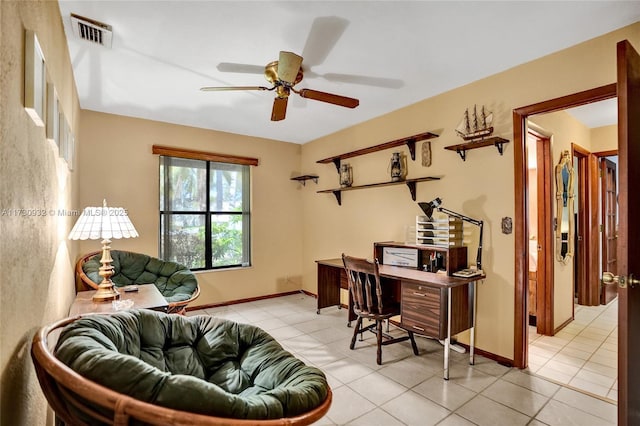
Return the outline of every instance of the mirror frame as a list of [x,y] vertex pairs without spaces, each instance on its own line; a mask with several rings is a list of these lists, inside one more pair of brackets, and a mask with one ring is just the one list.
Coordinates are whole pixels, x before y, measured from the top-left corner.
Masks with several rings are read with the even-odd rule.
[[[574,173],[573,165],[571,153],[568,149],[562,152],[560,160],[555,167],[556,199],[556,224],[555,228],[556,248],[556,260],[566,265],[574,255]],[[562,254],[562,220],[565,208],[568,214],[567,250],[564,256]],[[568,179],[566,185],[566,207],[563,202],[564,186],[562,173],[566,166],[568,173]]]

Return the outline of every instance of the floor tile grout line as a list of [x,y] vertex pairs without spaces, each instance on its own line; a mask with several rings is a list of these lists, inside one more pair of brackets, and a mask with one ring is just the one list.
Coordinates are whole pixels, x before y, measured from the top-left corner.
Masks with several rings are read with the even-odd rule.
[[[377,409],[394,419],[400,424],[405,424],[402,420],[383,408],[381,406],[411,391],[421,398],[446,410],[446,416],[437,423],[440,424],[455,415],[473,424],[477,424],[457,411],[476,398],[480,395],[495,403],[513,410],[529,419],[527,425],[538,420],[536,418],[545,407],[547,407],[551,400],[555,400],[563,405],[590,415],[594,415],[576,406],[563,402],[559,399],[555,399],[560,391],[564,388],[585,394],[592,398],[598,399],[608,404],[614,405],[615,401],[592,394],[563,383],[555,383],[553,379],[538,375],[531,371],[512,369],[503,370],[497,369],[490,369],[485,371],[478,368],[473,368],[473,370],[478,372],[483,377],[492,378],[491,383],[483,387],[477,391],[458,382],[456,384],[466,389],[471,393],[471,397],[453,410],[451,410],[438,402],[414,390],[426,381],[438,377],[438,373],[434,370],[436,363],[427,367],[429,375],[418,383],[408,387],[398,380],[394,380],[393,377],[385,376],[402,386],[403,390],[400,394],[395,396],[379,405],[370,399],[363,393],[358,392],[352,386],[354,381],[360,379],[355,379],[348,383],[343,383],[337,378],[335,390],[344,386],[344,387],[372,404],[374,408],[344,423],[357,423],[358,419],[369,414]],[[488,396],[482,393],[492,386],[500,381],[506,382],[517,386],[533,394],[537,394],[542,396],[546,399],[538,411],[532,416],[522,412]],[[559,387],[547,396],[537,391],[526,387],[519,383],[512,382],[506,378],[510,371],[520,371],[533,377],[540,377],[539,380],[549,383],[554,383]],[[312,334],[320,331],[336,327],[338,323],[343,324],[336,319],[335,323],[329,321],[320,328],[315,329],[311,323],[314,319],[287,324],[280,328],[290,327],[297,328],[296,326],[300,324],[309,322],[308,326],[298,330],[303,334],[297,337],[304,336],[315,338]],[[616,331],[614,327],[604,338],[601,342],[591,353],[589,360],[600,349],[610,350],[602,347],[611,338]],[[462,357],[458,358],[454,353],[452,360],[452,365],[456,365],[461,368],[468,367],[468,361]],[[246,314],[247,318],[245,322],[258,326],[262,320],[255,318],[254,314]],[[312,349],[301,346],[291,352],[304,358],[303,352]],[[231,309],[225,312],[226,315],[230,315],[242,317],[242,309],[235,310]],[[340,355],[350,359],[350,361],[361,362],[355,357],[349,357],[349,351],[340,352]],[[330,342],[326,342],[316,339],[320,344],[316,347],[324,346],[331,347],[331,343],[339,341],[340,339]],[[288,303],[272,309],[279,312],[284,311],[289,308]],[[603,315],[606,310],[602,310],[597,317],[593,318],[587,325],[593,324],[597,319]],[[565,342],[557,352],[550,358],[552,359],[562,351],[566,346],[568,342]],[[377,373],[380,374],[381,369],[372,369],[364,377]],[[328,415],[324,419],[331,424],[339,424]],[[429,346],[424,354],[430,357],[434,354]],[[293,315],[304,315],[304,310],[298,311],[297,308]],[[574,335],[569,342],[576,338],[585,328],[584,326],[580,331]],[[244,308],[248,311],[253,311],[247,304]],[[278,315],[277,318],[283,318],[290,315]],[[260,317],[260,312],[256,316]],[[475,385],[474,389],[479,389]],[[305,302],[304,307],[308,306]],[[586,359],[583,366],[587,363]],[[338,347],[334,345],[333,349]],[[408,358],[414,358],[410,355]],[[271,309],[264,309],[268,311]],[[399,358],[402,360],[406,358]]]
[[[616,385],[616,381],[608,388],[607,395],[600,395],[570,384],[584,368],[585,365],[592,360],[596,352],[598,352],[612,335],[612,334],[617,333],[616,326],[600,341],[583,336],[581,337],[600,342],[598,346],[594,349],[589,351],[582,351],[590,354],[575,374],[571,376],[568,384],[561,381],[556,380],[549,376],[537,373],[545,367],[551,361],[577,337],[585,330],[598,321],[605,314],[615,306],[611,304],[601,310],[587,323],[581,326],[580,330],[574,335],[570,341],[565,344],[561,350],[548,359],[533,373],[541,377],[546,378],[580,392],[584,392],[590,395],[609,402],[618,403],[607,396],[614,391],[613,387]],[[545,336],[540,335],[529,345],[535,347],[535,342]],[[580,311],[584,311],[585,307],[581,307],[575,311],[576,316]],[[608,365],[598,363],[596,360],[591,362],[608,367]],[[600,374],[589,370],[585,370],[596,374]],[[588,380],[585,380],[587,382],[594,383]],[[556,360],[558,362],[562,363],[562,361]],[[598,383],[593,384],[598,385]]]

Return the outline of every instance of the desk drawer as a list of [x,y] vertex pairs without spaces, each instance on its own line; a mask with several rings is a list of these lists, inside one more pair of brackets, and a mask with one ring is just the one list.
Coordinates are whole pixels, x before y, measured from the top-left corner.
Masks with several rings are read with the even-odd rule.
[[[440,289],[404,282],[402,286],[402,322],[403,326],[412,331],[432,337],[436,337],[442,339],[446,337],[446,318],[443,314],[442,307],[442,302],[443,298]],[[440,321],[442,317],[445,321]]]

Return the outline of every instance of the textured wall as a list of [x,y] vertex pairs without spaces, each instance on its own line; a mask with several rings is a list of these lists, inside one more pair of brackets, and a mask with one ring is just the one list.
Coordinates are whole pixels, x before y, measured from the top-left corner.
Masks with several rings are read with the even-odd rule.
[[59,158],[56,145],[46,139],[44,128],[36,125],[23,108],[24,65],[24,29],[30,29],[36,33],[45,57],[49,79],[54,83],[64,112],[74,131],[79,110],[76,92],[57,2],[47,1],[2,1],[0,6],[0,287],[0,425],[37,425],[52,424],[52,418],[38,384],[30,357],[30,344],[33,334],[39,326],[65,316],[74,295],[72,266],[76,255],[75,246],[66,241],[73,217],[57,215],[59,210],[76,209],[77,173],[69,171],[65,162]]

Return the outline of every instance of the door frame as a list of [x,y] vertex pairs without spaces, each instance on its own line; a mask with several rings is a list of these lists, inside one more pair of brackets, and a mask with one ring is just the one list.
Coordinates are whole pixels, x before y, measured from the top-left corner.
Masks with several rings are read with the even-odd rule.
[[615,82],[604,86],[518,108],[513,110],[514,148],[514,194],[515,202],[514,225],[515,255],[515,298],[514,321],[514,366],[518,368],[526,368],[528,361],[528,309],[527,305],[528,291],[528,249],[527,230],[528,222],[526,189],[527,185],[526,141],[527,131],[527,119],[530,115],[555,111],[617,97],[617,86]]
[[[537,173],[537,203],[538,215],[537,220],[538,262],[536,285],[536,330],[539,335],[553,335],[554,312],[553,308],[554,304],[553,277],[554,273],[553,256],[554,239],[553,232],[553,217],[552,204],[554,197],[552,192],[553,170],[551,155],[551,137],[533,125],[527,125],[527,136],[530,135],[536,139]],[[530,237],[527,226],[527,242]],[[528,225],[531,218],[527,218]]]
[[599,256],[599,249],[597,249],[599,242],[598,215],[599,208],[598,197],[599,190],[598,185],[599,168],[597,158],[589,151],[572,142],[572,151],[574,156],[578,158],[578,234],[582,238],[576,250],[577,258],[582,260],[577,264],[578,276],[578,304],[588,306],[599,306],[599,285],[600,281],[598,268]]

